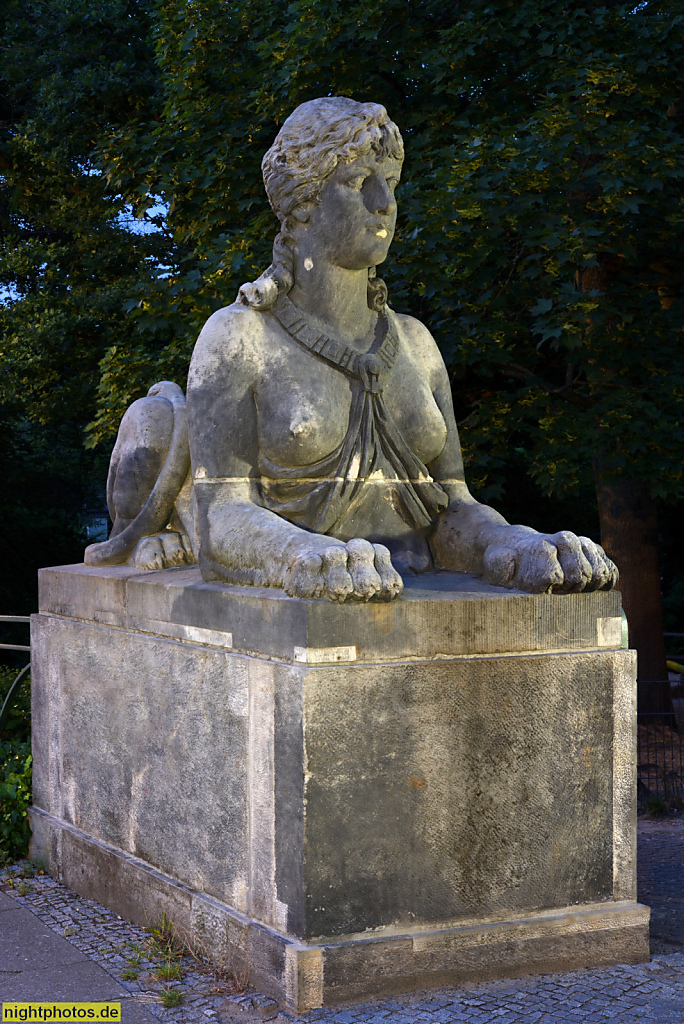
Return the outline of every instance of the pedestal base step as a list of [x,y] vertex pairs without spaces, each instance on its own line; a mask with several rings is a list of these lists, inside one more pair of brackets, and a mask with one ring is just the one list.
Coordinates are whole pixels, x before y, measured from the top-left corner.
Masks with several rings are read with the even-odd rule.
[[36,807],[29,810],[33,835],[30,854],[73,891],[99,901],[123,917],[146,926],[157,924],[165,913],[182,940],[211,959],[249,973],[250,982],[297,1012],[383,993],[415,990],[472,980],[484,980],[623,963],[639,963],[649,960],[649,908],[628,900],[603,902],[511,915],[505,919],[475,919],[444,927],[407,929],[391,928],[334,939],[307,943],[291,938],[176,880],[139,859],[93,837]]

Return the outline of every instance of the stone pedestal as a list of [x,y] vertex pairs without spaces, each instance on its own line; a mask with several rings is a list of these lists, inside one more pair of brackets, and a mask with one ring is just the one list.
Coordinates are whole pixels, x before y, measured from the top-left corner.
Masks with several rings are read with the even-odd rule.
[[359,605],[289,599],[282,591],[203,583],[196,568],[146,572],[127,567],[98,569],[69,566],[42,570],[40,612],[32,621],[34,763],[33,854],[74,889],[145,925],[158,922],[164,911],[182,935],[216,958],[250,969],[251,981],[298,1010],[366,995],[458,981],[648,959],[648,909],[636,904],[635,658],[622,649],[619,593],[535,597],[488,586],[466,574],[444,573],[410,579],[398,603]]

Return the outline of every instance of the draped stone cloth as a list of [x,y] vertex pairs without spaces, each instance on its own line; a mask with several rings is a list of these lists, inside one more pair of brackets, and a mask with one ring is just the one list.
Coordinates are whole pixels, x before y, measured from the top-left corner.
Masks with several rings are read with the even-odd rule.
[[278,466],[261,453],[259,458],[262,496],[265,507],[297,524],[322,534],[329,533],[349,509],[366,481],[371,477],[381,480],[391,492],[395,508],[413,529],[427,527],[448,503],[447,493],[431,478],[426,467],[411,450],[386,408],[383,397],[383,383],[396,358],[399,342],[386,311],[381,312],[383,333],[367,353],[361,353],[313,330],[302,311],[285,296],[281,296],[270,312],[298,343],[351,379],[353,391],[348,430],[340,445],[326,458],[309,466],[294,468]]

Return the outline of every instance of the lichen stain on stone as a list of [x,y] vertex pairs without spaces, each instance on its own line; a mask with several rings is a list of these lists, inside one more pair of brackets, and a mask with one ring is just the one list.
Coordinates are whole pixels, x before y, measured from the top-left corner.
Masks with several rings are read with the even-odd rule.
[[374,630],[380,633],[386,634],[390,633],[395,623],[395,609],[393,605],[388,603],[370,603],[366,606],[372,619]]

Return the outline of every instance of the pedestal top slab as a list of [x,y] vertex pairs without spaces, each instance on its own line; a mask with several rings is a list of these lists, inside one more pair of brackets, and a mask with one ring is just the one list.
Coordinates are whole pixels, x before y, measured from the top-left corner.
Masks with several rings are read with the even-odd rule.
[[536,595],[494,587],[467,573],[439,572],[404,578],[404,593],[397,601],[335,604],[327,600],[299,600],[276,588],[244,587],[202,581],[198,567],[146,571],[127,566],[93,567],[77,564],[40,570],[40,611],[46,613],[284,660],[303,663],[368,662],[562,650],[615,649],[621,645],[621,600],[619,592],[555,595]]

